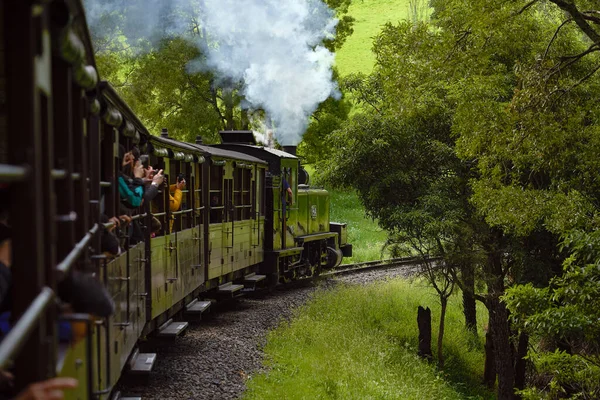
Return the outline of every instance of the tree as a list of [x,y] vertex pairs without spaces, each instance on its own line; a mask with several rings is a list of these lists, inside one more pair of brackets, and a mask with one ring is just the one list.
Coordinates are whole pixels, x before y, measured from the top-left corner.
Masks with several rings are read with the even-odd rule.
[[564,262],[564,275],[553,278],[549,286],[541,288],[537,288],[530,284],[517,286],[508,290],[504,299],[511,311],[511,318],[520,329],[535,338],[537,344],[530,352],[530,357],[538,371],[548,377],[542,386],[529,388],[523,392],[524,397],[533,399],[545,396],[552,398],[574,395],[583,398],[598,398],[600,392],[600,304],[600,235],[598,231],[587,233],[581,231],[572,233],[564,239],[563,245],[572,253]]

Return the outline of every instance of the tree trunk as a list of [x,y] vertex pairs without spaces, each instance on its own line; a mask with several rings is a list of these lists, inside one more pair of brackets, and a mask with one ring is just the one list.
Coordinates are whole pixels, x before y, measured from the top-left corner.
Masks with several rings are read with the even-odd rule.
[[429,308],[424,309],[421,305],[418,308],[418,315],[417,319],[419,331],[419,345],[418,354],[419,356],[428,360],[431,360],[432,356],[431,343],[431,312]]
[[498,376],[498,392],[497,396],[499,400],[515,399],[514,391],[515,375],[514,371],[513,354],[510,338],[510,331],[508,315],[508,311],[504,303],[499,299],[504,293],[504,284],[503,280],[504,276],[502,267],[501,252],[495,249],[488,253],[488,260],[489,276],[488,281],[489,303],[489,324],[493,339],[496,364],[496,369]]
[[445,325],[445,317],[447,305],[448,298],[444,296],[440,296],[441,304],[441,308],[440,323],[438,337],[437,349],[438,355],[438,365],[440,369],[443,369],[444,365],[443,346],[442,348],[443,342],[444,331]]
[[474,296],[475,290],[475,267],[471,262],[462,266],[463,291],[463,311],[465,318],[465,325],[468,330],[476,334],[477,329],[476,301]]
[[484,374],[483,383],[490,389],[494,387],[496,380],[496,363],[494,354],[493,336],[489,328],[486,333],[485,352]]
[[521,390],[525,388],[526,368],[526,362],[525,357],[527,354],[528,347],[529,337],[526,333],[522,332],[519,336],[519,340],[517,350],[515,356],[515,387]]

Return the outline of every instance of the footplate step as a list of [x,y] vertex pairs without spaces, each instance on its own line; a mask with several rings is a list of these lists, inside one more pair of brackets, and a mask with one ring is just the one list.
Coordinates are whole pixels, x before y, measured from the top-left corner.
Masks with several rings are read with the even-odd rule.
[[244,285],[238,284],[234,284],[230,282],[228,282],[218,287],[218,292],[220,295],[227,296],[236,297],[242,295],[241,291],[244,287]]
[[140,353],[138,348],[136,349],[130,358],[129,363],[129,372],[136,374],[145,374],[150,373],[153,367],[156,360],[157,354],[155,353]]
[[250,274],[245,276],[244,279],[244,283],[252,284],[256,284],[256,283],[266,279],[266,275],[257,275],[256,273],[252,273]]
[[142,397],[138,396],[122,396],[120,392],[116,392],[111,398],[111,400],[142,400]]
[[186,305],[186,313],[199,314],[201,314],[209,310],[209,309],[211,305],[211,301],[203,301],[196,299]]
[[170,319],[159,327],[157,336],[160,337],[174,338],[178,336],[184,332],[187,328],[189,324],[188,322],[175,322],[171,319]]

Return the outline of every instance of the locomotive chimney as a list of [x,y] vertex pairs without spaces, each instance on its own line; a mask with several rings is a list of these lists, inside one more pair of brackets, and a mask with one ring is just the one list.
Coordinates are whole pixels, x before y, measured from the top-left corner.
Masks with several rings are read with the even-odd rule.
[[199,145],[203,144],[202,136],[198,135],[197,134],[195,141],[195,143]]
[[168,129],[166,128],[162,128],[161,135],[161,137],[166,138],[170,137],[169,136],[168,133]]
[[283,151],[295,156],[296,156],[296,150],[297,146],[289,145],[284,145],[283,147]]

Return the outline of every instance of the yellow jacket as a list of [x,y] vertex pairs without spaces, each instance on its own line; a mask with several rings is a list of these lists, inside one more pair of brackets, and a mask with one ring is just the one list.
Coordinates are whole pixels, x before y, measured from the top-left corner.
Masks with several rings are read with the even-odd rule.
[[[176,183],[169,186],[170,191],[170,211],[175,212],[179,210],[181,205],[182,195],[182,190],[178,189]],[[170,232],[174,231],[173,230],[173,225],[175,220],[175,216],[171,216],[170,227]]]
[[170,211],[173,212],[178,211],[181,205],[182,195],[182,190],[178,189],[176,184],[172,184],[169,188],[170,189],[170,193],[173,193],[173,195],[170,194]]

